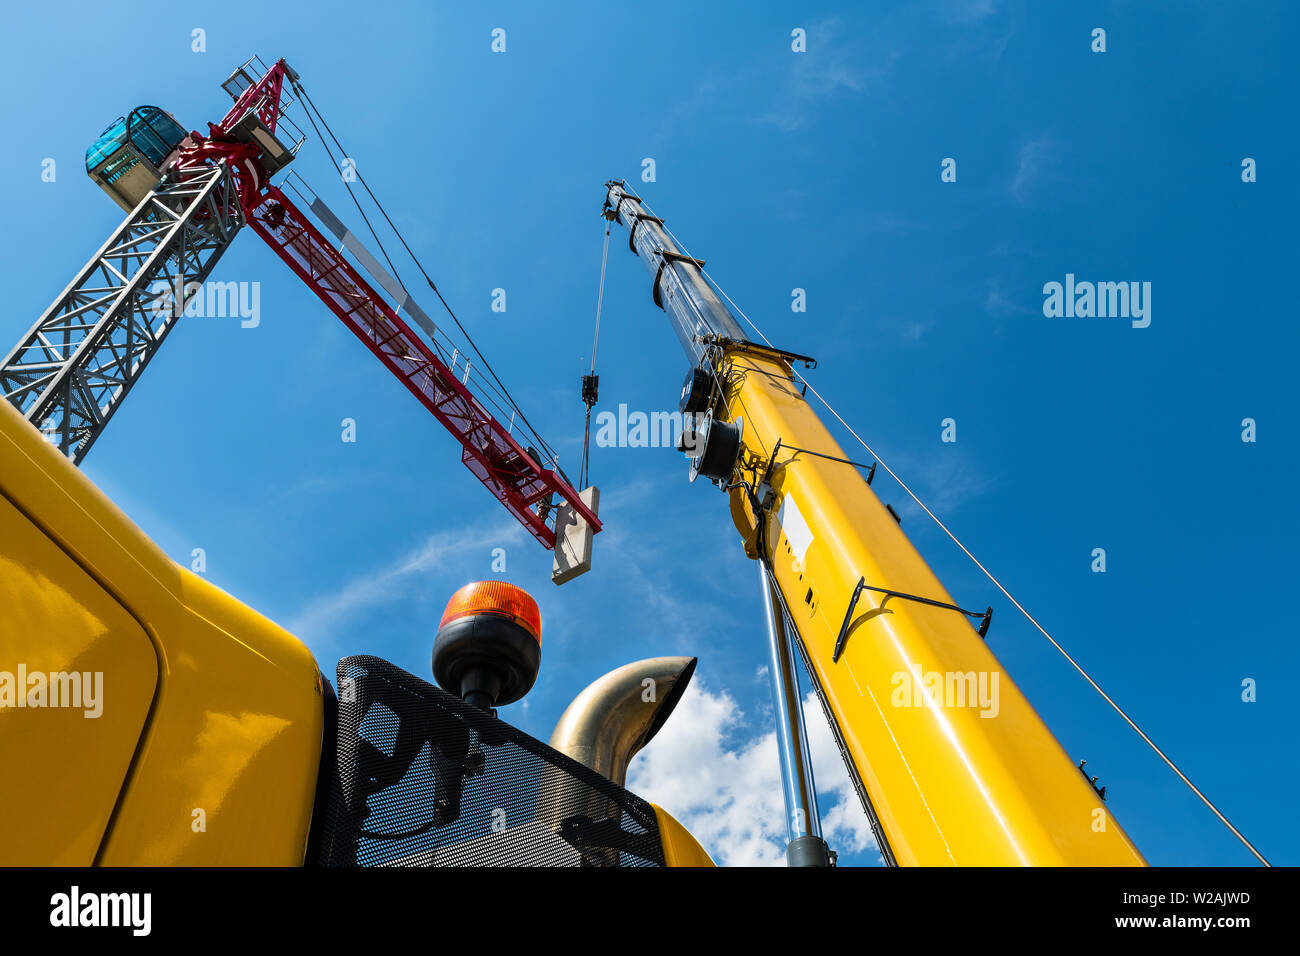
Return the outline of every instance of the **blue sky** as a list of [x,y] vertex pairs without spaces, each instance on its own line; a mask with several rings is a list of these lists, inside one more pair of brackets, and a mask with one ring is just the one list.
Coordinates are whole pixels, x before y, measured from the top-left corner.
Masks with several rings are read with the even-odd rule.
[[[1300,17],[1283,3],[1090,4],[957,1],[907,4],[659,4],[611,13],[594,4],[229,4],[207,11],[151,6],[147,17],[107,16],[101,4],[26,5],[10,12],[9,76],[40,94],[10,98],[11,147],[0,153],[1,258],[8,291],[0,341],[16,341],[120,221],[120,212],[82,173],[81,155],[101,128],[136,104],[158,104],[198,130],[228,107],[219,82],[248,56],[286,57],[533,422],[576,471],[583,420],[577,387],[589,353],[600,256],[602,182],[626,176],[775,343],[822,359],[812,382],[1275,863],[1300,863],[1296,793],[1296,572],[1294,316],[1293,54]],[[670,449],[596,449],[591,471],[604,496],[594,571],[560,590],[549,584],[549,560],[459,463],[458,446],[250,231],[238,238],[215,277],[261,283],[261,325],[221,319],[184,320],[88,458],[84,470],[178,561],[204,547],[210,579],[303,637],[328,673],[343,654],[376,653],[422,676],[445,599],[466,580],[490,577],[492,548],[507,549],[507,579],[533,590],[544,607],[543,672],[535,692],[503,716],[544,739],[568,700],[590,680],[625,661],[669,652],[699,655],[697,686],[631,780],[689,824],[722,861],[770,862],[780,851],[759,600],[721,495],[686,481],[686,463]],[[874,486],[962,605],[996,607],[989,643],[1069,752],[1103,778],[1112,810],[1153,864],[1243,864],[1251,858],[883,474]],[[602,408],[672,409],[685,363],[638,262],[614,236],[599,357]],[[1065,278],[1152,282],[1152,323],[1044,317],[1042,285]],[[841,775],[815,742],[830,837],[845,863],[876,863]],[[355,228],[361,227],[319,144],[309,143],[295,166]],[[790,312],[792,288],[807,289],[807,314]],[[340,441],[342,418],[357,420],[357,443]],[[957,182],[939,181],[944,157],[957,159]],[[1241,182],[1242,158],[1257,160],[1258,182]],[[489,50],[494,27],[508,31],[504,55]],[[956,419],[958,441],[940,442],[942,419]],[[793,28],[807,30],[807,53],[790,51]],[[1107,30],[1107,52],[1090,52],[1093,28]],[[1257,442],[1240,440],[1244,417],[1258,421]],[[656,182],[639,182],[643,158],[656,160]],[[1242,679],[1258,681],[1258,701],[1241,701]],[[490,311],[495,287],[507,289],[507,312]],[[1090,571],[1096,547],[1107,550],[1106,574]],[[56,182],[40,181],[44,158],[57,160]],[[206,53],[191,52],[193,29],[206,30]]]

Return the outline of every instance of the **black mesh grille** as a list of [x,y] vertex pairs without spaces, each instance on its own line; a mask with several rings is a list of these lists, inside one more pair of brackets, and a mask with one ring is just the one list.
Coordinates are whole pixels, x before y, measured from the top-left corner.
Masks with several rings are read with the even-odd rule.
[[375,657],[353,656],[339,661],[337,755],[324,807],[316,808],[315,863],[328,866],[664,866],[654,809],[647,802],[510,725],[472,707],[440,689]]

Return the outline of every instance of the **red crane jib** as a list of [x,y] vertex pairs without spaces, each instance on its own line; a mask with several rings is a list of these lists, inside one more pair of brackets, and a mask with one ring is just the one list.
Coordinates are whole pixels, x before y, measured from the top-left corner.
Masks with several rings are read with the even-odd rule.
[[545,548],[554,549],[556,533],[544,516],[563,500],[596,532],[602,525],[569,483],[554,471],[543,469],[453,373],[426,342],[416,335],[345,257],[276,186],[266,184],[266,172],[244,144],[228,139],[229,130],[255,103],[259,119],[274,132],[286,66],[281,59],[255,84],[246,89],[220,124],[210,124],[210,138],[192,134],[195,146],[181,155],[177,165],[226,162],[237,183],[237,191],[246,221],[325,304],[462,444],[462,461]]
[[568,501],[597,531],[601,525],[581,501],[575,490],[552,470],[543,470],[492,415],[487,411],[430,348],[366,282],[341,252],[335,248],[276,186],[266,187],[262,202],[247,214],[249,225],[463,445],[462,461],[545,547],[554,548],[556,534],[536,510],[537,505],[552,496]]

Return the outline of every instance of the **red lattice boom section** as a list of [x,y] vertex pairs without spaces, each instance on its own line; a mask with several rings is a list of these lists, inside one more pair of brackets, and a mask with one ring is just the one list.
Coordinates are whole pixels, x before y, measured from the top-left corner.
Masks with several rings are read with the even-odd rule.
[[547,549],[555,547],[555,533],[548,516],[559,500],[567,501],[598,532],[601,523],[579,499],[575,490],[554,471],[543,469],[476,399],[426,343],[418,337],[348,261],[276,186],[267,186],[257,207],[247,211],[249,224],[285,262],[463,445],[462,461]]

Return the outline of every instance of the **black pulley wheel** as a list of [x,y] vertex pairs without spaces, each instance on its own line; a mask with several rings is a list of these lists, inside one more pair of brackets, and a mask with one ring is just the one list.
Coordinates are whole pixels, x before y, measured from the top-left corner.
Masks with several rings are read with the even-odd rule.
[[735,424],[718,420],[707,414],[699,421],[696,434],[697,448],[703,447],[700,456],[690,459],[690,479],[692,483],[699,475],[714,481],[725,481],[732,476],[739,454],[743,422],[738,418]]

